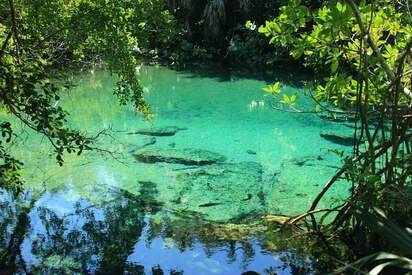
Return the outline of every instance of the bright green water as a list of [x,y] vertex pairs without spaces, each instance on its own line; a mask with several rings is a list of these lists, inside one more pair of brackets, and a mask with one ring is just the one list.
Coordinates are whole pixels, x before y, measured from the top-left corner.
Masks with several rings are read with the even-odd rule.
[[[142,66],[140,72],[146,98],[156,119],[147,122],[129,106],[119,106],[112,92],[116,80],[106,72],[85,73],[73,80],[78,87],[64,93],[60,104],[71,113],[70,124],[93,135],[105,128],[113,128],[111,134],[100,139],[98,145],[106,150],[114,151],[114,157],[98,152],[87,152],[80,156],[66,155],[64,167],[58,167],[47,141],[25,129],[19,136],[23,143],[16,148],[17,156],[25,162],[26,189],[39,193],[44,190],[70,201],[86,200],[94,205],[103,207],[108,204],[107,194],[102,190],[124,190],[150,203],[159,202],[163,205],[149,217],[158,222],[171,213],[180,214],[211,222],[227,222],[246,223],[259,221],[261,217],[269,214],[296,215],[307,209],[319,190],[340,164],[339,158],[328,149],[345,150],[351,149],[320,138],[320,133],[332,133],[345,136],[350,135],[351,129],[340,124],[322,120],[314,115],[280,112],[271,108],[268,100],[261,90],[267,83],[261,79],[227,71],[213,74],[181,72],[155,66]],[[132,154],[147,137],[127,133],[154,126],[176,126],[188,129],[177,132],[174,136],[156,137],[156,143],[140,150],[196,148],[218,153],[226,157],[225,163],[214,166],[195,167],[169,163],[148,164],[136,161]],[[342,182],[334,188],[322,202],[324,207],[337,203],[347,194],[347,187]],[[308,107],[312,103],[306,98],[300,95],[298,105]],[[287,86],[287,90],[303,91]],[[51,203],[55,212],[59,205]],[[282,78],[282,74],[273,77]]]
[[[143,67],[140,71],[147,99],[155,116],[154,121],[146,122],[129,107],[120,107],[112,93],[115,79],[105,72],[98,72],[76,79],[77,87],[65,95],[61,103],[70,113],[72,125],[92,134],[110,126],[113,130],[112,137],[101,140],[99,145],[103,148],[118,152],[117,161],[109,156],[102,156],[96,153],[87,153],[80,157],[74,156],[66,156],[66,164],[62,169],[56,166],[54,158],[44,157],[49,145],[46,140],[25,142],[27,150],[22,155],[29,170],[27,174],[29,186],[44,184],[49,188],[57,188],[69,184],[80,193],[94,186],[103,184],[116,186],[134,193],[139,191],[138,181],[149,181],[157,183],[159,200],[166,201],[171,198],[178,174],[176,165],[163,163],[153,165],[149,164],[137,163],[129,153],[143,136],[125,133],[152,126],[175,126],[188,128],[171,137],[157,137],[154,147],[167,148],[171,143],[175,143],[177,148],[199,148],[219,153],[227,157],[227,162],[233,163],[246,162],[257,162],[263,166],[263,178],[262,185],[266,200],[265,213],[291,215],[300,213],[306,208],[325,182],[334,172],[340,163],[338,157],[327,149],[347,150],[347,147],[334,144],[321,138],[320,133],[334,133],[344,135],[350,134],[350,128],[346,128],[339,124],[322,120],[314,115],[284,113],[271,109],[261,88],[267,84],[260,80],[225,75],[228,79],[213,77],[204,77],[195,74],[181,73],[161,67]],[[230,208],[232,204],[212,209],[198,209],[192,202],[199,194],[193,193],[186,196],[184,205],[170,205],[170,207],[203,212],[215,220],[225,219],[226,208]],[[330,193],[329,199],[340,198],[346,194],[345,188],[337,188]],[[250,107],[253,101],[267,103],[263,106]],[[300,97],[300,106],[309,104],[305,98]],[[256,155],[247,154],[248,149],[255,151]],[[237,190],[244,194],[248,190]]]

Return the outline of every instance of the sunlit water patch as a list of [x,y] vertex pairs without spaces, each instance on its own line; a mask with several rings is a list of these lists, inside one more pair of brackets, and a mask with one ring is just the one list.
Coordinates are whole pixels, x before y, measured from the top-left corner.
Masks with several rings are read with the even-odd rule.
[[[112,92],[116,79],[105,72],[88,73],[73,79],[77,87],[64,93],[60,104],[70,112],[70,125],[93,134],[108,128],[112,130],[98,140],[99,147],[109,152],[87,152],[80,156],[67,155],[65,166],[58,167],[46,140],[23,128],[20,137],[20,145],[14,149],[25,164],[26,190],[32,191],[34,204],[28,215],[30,222],[21,245],[23,261],[34,270],[61,264],[78,271],[99,272],[108,271],[149,272],[161,267],[166,271],[206,274],[237,274],[250,270],[262,272],[272,269],[278,272],[291,273],[292,268],[308,268],[309,264],[302,254],[296,266],[280,259],[292,258],[299,254],[296,250],[292,253],[284,246],[276,246],[264,217],[271,215],[296,215],[307,209],[325,181],[335,172],[340,163],[340,158],[329,150],[348,151],[351,147],[320,136],[327,134],[348,137],[352,129],[341,124],[322,120],[317,115],[281,112],[274,110],[260,89],[268,83],[258,78],[227,71],[212,74],[174,71],[163,67],[142,66],[140,72],[146,100],[150,105],[155,119],[147,122],[129,106],[119,106]],[[347,194],[347,186],[340,182],[321,204],[328,207],[341,201]],[[284,89],[301,93],[298,80]],[[308,107],[312,102],[300,95],[298,105]],[[119,258],[111,259],[115,249],[120,249]],[[58,253],[52,250],[60,246],[65,252]],[[277,232],[275,239],[281,239],[285,236]],[[44,255],[54,256],[47,263]],[[87,255],[77,251],[80,245]],[[50,231],[53,226],[61,226]]]

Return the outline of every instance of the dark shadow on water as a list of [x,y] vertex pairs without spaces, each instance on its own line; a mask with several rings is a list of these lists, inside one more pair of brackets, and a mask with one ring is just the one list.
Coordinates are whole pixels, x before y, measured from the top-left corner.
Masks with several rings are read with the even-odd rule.
[[282,62],[274,65],[269,69],[248,68],[239,66],[228,65],[222,62],[212,62],[210,63],[189,63],[177,66],[171,66],[168,64],[162,64],[176,71],[187,74],[186,77],[197,78],[204,78],[202,77],[213,78],[222,82],[235,81],[241,79],[249,79],[262,80],[269,84],[279,81],[289,86],[297,88],[302,88],[307,81],[313,80],[313,73],[295,62]]

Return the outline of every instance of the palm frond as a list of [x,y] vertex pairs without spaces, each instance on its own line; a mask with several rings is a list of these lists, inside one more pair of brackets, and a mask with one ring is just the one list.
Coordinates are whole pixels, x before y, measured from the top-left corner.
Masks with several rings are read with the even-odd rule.
[[393,267],[400,268],[405,270],[412,271],[412,260],[408,258],[400,256],[395,254],[383,252],[379,252],[362,258],[352,263],[347,264],[331,273],[329,275],[336,275],[344,273],[349,271],[353,274],[365,274],[376,275],[380,274],[385,268],[389,267]]
[[253,0],[239,0],[239,6],[240,10],[247,13],[251,10],[253,2]]
[[386,268],[393,267],[404,270],[409,273],[412,273],[412,259],[408,257],[412,256],[412,234],[408,228],[403,228],[396,224],[388,218],[382,210],[374,208],[372,213],[364,212],[357,214],[357,217],[363,220],[369,228],[378,233],[384,238],[393,246],[398,248],[407,257],[386,252],[379,252],[362,258],[353,263],[347,264],[330,274],[342,274],[343,272],[350,271],[355,274],[368,274],[377,275],[382,273]]
[[207,4],[204,11],[205,27],[206,35],[210,36],[211,37],[215,37],[215,38],[219,36],[226,21],[226,15],[225,0],[210,0]]
[[182,8],[186,10],[190,10],[194,7],[194,3],[192,3],[192,0],[180,0],[180,4]]
[[394,246],[401,250],[403,253],[409,257],[412,257],[412,235],[408,228],[403,228],[396,224],[388,218],[382,210],[375,208],[373,213],[364,213],[360,215],[360,216],[371,229],[379,234],[388,241]]

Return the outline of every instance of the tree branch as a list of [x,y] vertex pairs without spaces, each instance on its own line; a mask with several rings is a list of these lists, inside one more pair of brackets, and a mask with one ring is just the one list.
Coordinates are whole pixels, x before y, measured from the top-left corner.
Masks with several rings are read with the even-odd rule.
[[[351,0],[343,0],[351,9],[356,19],[358,25],[360,29],[362,38],[366,44],[370,45],[370,46],[377,57],[379,62],[380,63],[388,78],[392,82],[396,82],[396,76],[386,61],[381,52],[372,38],[369,34],[364,22],[362,21],[361,14],[358,8],[355,3]],[[402,56],[401,56],[404,60],[409,53],[410,55],[410,50],[412,46],[412,38],[411,38]],[[401,91],[411,99],[412,99],[412,92],[404,88],[403,85],[400,85]]]
[[12,35],[13,34],[12,31],[10,31],[7,36],[3,43],[3,44],[0,50],[0,59],[1,59],[4,53],[5,49],[7,46],[8,42]]
[[[349,167],[351,167],[350,163],[355,163],[361,160],[367,156],[370,152],[368,151],[364,153],[355,158],[343,165],[343,167],[328,181],[312,203],[311,207],[308,209],[307,213],[308,213],[315,210],[318,204],[322,198],[335,182],[346,172]],[[378,157],[386,153],[389,148],[393,146],[392,145],[391,141],[387,141],[380,149],[375,155],[375,157]],[[398,142],[402,142],[406,140],[411,137],[412,137],[412,134],[408,134],[410,135],[406,135]],[[374,149],[378,149],[380,148],[376,148]]]

